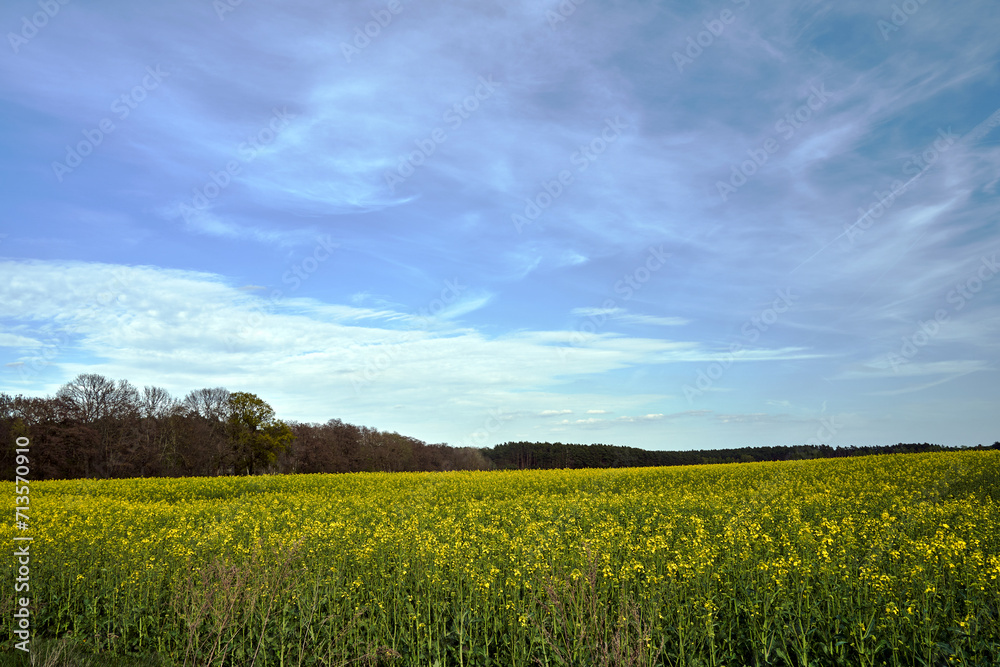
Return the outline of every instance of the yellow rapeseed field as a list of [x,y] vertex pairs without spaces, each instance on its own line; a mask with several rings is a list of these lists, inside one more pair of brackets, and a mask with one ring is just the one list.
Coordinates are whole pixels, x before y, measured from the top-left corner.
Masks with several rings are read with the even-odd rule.
[[[229,478],[94,480],[31,482],[32,591],[36,637],[74,637],[98,649],[121,653],[155,651],[179,665],[320,665],[349,664],[445,665],[952,665],[1000,665],[1000,451],[967,451],[828,460],[640,469],[432,473],[377,473]],[[13,560],[7,557],[0,579],[4,601],[13,599]],[[9,521],[1,529],[7,545],[18,532]],[[5,498],[14,496],[13,483],[2,483]]]

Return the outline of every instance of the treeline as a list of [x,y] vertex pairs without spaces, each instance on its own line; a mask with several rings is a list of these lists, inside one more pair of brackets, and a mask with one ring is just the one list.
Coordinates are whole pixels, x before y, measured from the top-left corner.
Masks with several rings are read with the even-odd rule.
[[[731,449],[684,451],[652,451],[629,447],[600,444],[585,445],[541,442],[508,442],[482,451],[483,455],[498,469],[608,468],[653,466],[667,466],[793,460],[873,455],[878,454],[931,452],[958,449],[934,444],[900,444],[886,446],[836,447],[821,445],[750,447]],[[1000,449],[1000,442],[995,442],[990,448]]]
[[[40,398],[0,394],[0,442],[13,444],[17,437],[30,438],[32,478],[41,479],[155,477],[384,471],[389,472],[506,469],[597,468],[683,465],[788,460],[939,451],[953,448],[924,443],[874,447],[784,446],[692,451],[654,451],[622,446],[527,442],[510,442],[484,449],[451,447],[445,444],[429,444],[415,438],[332,419],[323,424],[282,422],[266,402],[252,394],[219,388],[202,388],[177,399],[155,385],[139,389],[124,380],[114,381],[97,374],[83,374],[59,389],[55,396]],[[0,479],[14,479],[15,453],[11,445],[0,447]],[[991,446],[1000,450],[1000,441]]]
[[492,468],[477,449],[426,443],[417,439],[333,419],[322,425],[279,421],[270,406],[254,395],[220,388],[199,389],[177,399],[160,387],[137,388],[125,380],[115,381],[96,374],[83,374],[59,389],[55,396],[40,398],[0,394],[0,470],[4,479],[13,479],[15,464],[13,443],[18,436],[30,438],[32,478],[40,479],[156,477],[375,471],[433,471]]

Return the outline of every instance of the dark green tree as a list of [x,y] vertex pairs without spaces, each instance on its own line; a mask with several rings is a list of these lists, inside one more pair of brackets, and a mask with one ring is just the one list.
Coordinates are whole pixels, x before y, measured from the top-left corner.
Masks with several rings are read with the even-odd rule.
[[230,395],[228,427],[236,470],[251,475],[275,462],[278,454],[286,449],[294,439],[294,434],[288,425],[277,419],[271,406],[254,394],[243,392],[235,392]]

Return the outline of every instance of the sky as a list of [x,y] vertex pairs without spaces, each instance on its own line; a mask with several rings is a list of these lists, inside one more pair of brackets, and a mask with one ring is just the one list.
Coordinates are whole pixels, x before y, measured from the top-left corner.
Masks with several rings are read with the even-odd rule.
[[196,0],[151,3],[9,0],[0,9],[0,174],[0,392],[44,397],[82,372],[165,388],[177,397],[207,386],[257,393],[285,420],[322,423],[332,418],[453,445],[486,446],[517,440],[612,444],[668,450],[798,444],[871,445],[921,441],[960,447],[999,440],[1000,274],[1000,128],[1000,5],[994,2],[718,0],[702,2],[575,1],[499,2]]

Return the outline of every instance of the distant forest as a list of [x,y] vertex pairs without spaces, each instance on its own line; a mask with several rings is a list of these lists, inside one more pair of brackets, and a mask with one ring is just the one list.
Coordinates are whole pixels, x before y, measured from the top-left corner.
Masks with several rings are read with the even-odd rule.
[[[14,442],[17,437],[30,438],[32,479],[159,477],[386,471],[392,472],[498,469],[593,468],[682,465],[785,460],[933,451],[953,449],[933,444],[900,444],[878,447],[783,446],[693,451],[652,451],[623,446],[525,442],[510,442],[484,449],[429,444],[415,438],[331,419],[325,424],[285,422],[277,418],[270,406],[256,395],[219,388],[198,389],[178,400],[162,388],[148,386],[140,390],[125,380],[114,381],[100,375],[84,373],[59,389],[55,396],[40,398],[0,394],[0,441],[10,444],[0,448],[0,467],[4,479],[13,479],[15,466]],[[1000,441],[991,446],[1000,450]]]
[[[509,442],[482,451],[496,468],[507,469],[603,468],[740,463],[830,458],[900,453],[919,453],[961,449],[932,444],[899,444],[883,446],[863,446],[833,447],[826,445],[771,446],[689,451],[655,451],[629,447],[598,444],[588,445],[528,442]],[[1000,442],[996,442],[989,448],[1000,449]]]

